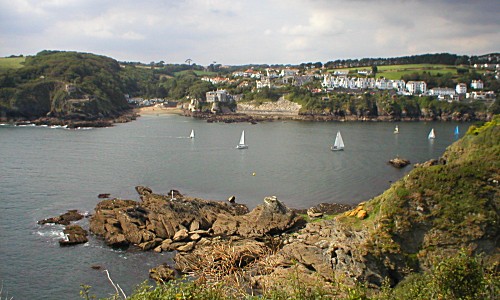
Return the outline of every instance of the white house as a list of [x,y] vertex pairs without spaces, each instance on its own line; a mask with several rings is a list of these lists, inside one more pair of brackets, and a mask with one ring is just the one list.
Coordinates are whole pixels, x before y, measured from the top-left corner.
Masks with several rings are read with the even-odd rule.
[[406,88],[409,93],[412,94],[421,94],[426,92],[427,91],[427,87],[425,82],[423,81],[408,81],[406,84]]
[[464,83],[458,83],[455,90],[457,94],[466,94],[467,90],[467,85]]
[[480,80],[472,80],[471,84],[471,88],[474,89],[483,89],[484,87],[484,85],[482,81]]

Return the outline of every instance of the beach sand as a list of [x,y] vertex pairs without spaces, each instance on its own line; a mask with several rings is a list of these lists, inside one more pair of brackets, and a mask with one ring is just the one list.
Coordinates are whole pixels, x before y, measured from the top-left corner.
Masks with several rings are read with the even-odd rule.
[[139,108],[136,110],[139,115],[149,115],[168,114],[182,114],[182,110],[178,108],[174,108],[159,106],[151,106],[147,107],[143,107]]

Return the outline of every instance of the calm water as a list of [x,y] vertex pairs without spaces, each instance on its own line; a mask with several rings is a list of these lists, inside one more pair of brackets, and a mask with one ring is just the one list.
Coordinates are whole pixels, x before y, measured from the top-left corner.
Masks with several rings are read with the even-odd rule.
[[[456,138],[453,134],[456,123],[399,123],[400,135],[393,134],[395,123],[336,123],[274,122],[255,125],[244,123],[236,124],[210,123],[167,114],[167,116],[144,116],[134,122],[101,129],[81,130],[54,129],[43,127],[20,127],[0,126],[0,281],[3,285],[3,297],[12,295],[16,299],[79,299],[80,284],[92,285],[94,293],[101,297],[106,296],[114,291],[103,272],[92,269],[91,265],[99,265],[109,270],[114,282],[122,286],[127,294],[136,285],[147,279],[149,269],[163,262],[171,262],[170,254],[142,253],[134,250],[117,251],[107,248],[101,241],[91,237],[90,243],[68,248],[60,248],[57,242],[62,232],[62,226],[36,225],[37,220],[58,215],[69,209],[77,209],[91,213],[98,201],[98,193],[110,193],[115,197],[138,200],[134,188],[137,184],[149,186],[157,193],[165,193],[174,188],[187,195],[222,201],[234,194],[238,202],[247,204],[252,208],[261,203],[265,196],[275,195],[287,205],[296,208],[305,208],[324,202],[355,203],[369,199],[383,191],[394,181],[403,176],[411,167],[401,170],[389,166],[386,162],[397,155],[408,159],[413,163],[439,157]],[[333,152],[329,150],[337,130],[341,131],[346,146],[345,151]],[[242,130],[245,130],[248,150],[235,150]],[[435,128],[437,139],[428,141],[427,136],[431,128]],[[196,139],[187,138],[192,128],[196,131]],[[464,133],[469,124],[457,124]],[[80,222],[87,228],[87,219]]]

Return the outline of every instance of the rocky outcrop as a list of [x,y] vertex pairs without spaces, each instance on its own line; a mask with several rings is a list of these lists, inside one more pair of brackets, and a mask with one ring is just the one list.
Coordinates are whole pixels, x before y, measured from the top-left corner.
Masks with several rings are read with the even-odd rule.
[[68,210],[67,212],[59,216],[45,219],[37,222],[41,225],[50,223],[55,224],[64,225],[68,225],[71,223],[69,222],[77,221],[85,217],[76,210]]
[[267,102],[257,105],[254,103],[238,103],[237,108],[237,112],[253,115],[298,115],[300,110],[302,106],[294,102],[286,100],[282,96],[278,101],[274,102]]
[[302,218],[279,202],[276,197],[267,197],[264,203],[250,212],[245,205],[230,203],[226,201],[210,201],[194,198],[186,197],[174,190],[170,191],[168,195],[161,195],[153,193],[149,187],[137,186],[136,190],[140,196],[141,202],[129,200],[111,199],[101,201],[97,206],[94,214],[90,220],[90,230],[97,235],[103,237],[107,244],[114,247],[125,247],[133,244],[144,250],[154,249],[156,252],[171,251],[189,252],[205,238],[237,236],[244,237],[261,237],[280,233],[300,225]]
[[398,157],[395,157],[387,162],[396,168],[403,168],[410,164],[410,161],[406,159]]
[[74,225],[70,225],[66,226],[63,232],[65,236],[64,238],[59,240],[59,244],[62,246],[67,246],[79,244],[88,242],[88,232],[81,227],[81,226],[72,224]]
[[174,279],[175,277],[175,271],[166,264],[163,264],[157,267],[156,267],[149,270],[149,277],[159,283],[164,283]]

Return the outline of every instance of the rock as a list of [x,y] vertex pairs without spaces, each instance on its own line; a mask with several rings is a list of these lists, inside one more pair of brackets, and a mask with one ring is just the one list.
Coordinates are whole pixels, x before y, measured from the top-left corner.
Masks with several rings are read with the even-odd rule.
[[239,216],[219,215],[212,227],[215,235],[227,236],[234,235],[245,237],[260,237],[277,234],[303,224],[304,220],[298,215],[294,211],[290,210],[274,196],[264,198],[264,203],[258,206],[248,214]]
[[151,188],[142,186],[136,186],[135,188],[138,194],[142,196],[145,196],[151,194],[152,192]]
[[163,251],[170,251],[172,250],[171,247],[170,247],[173,241],[170,239],[166,239],[165,241],[164,239],[160,246]]
[[109,198],[110,196],[110,194],[108,193],[100,193],[102,194],[98,194],[98,198],[100,199],[105,198]]
[[121,248],[128,247],[130,243],[123,234],[109,234],[109,236],[105,236],[105,240],[106,244],[114,248]]
[[102,266],[100,265],[92,265],[91,268],[95,270],[101,270],[102,268]]
[[197,241],[201,239],[201,236],[200,235],[195,233],[196,234],[191,234],[189,237],[189,239],[193,241]]
[[195,246],[196,243],[193,241],[186,243],[185,245],[179,246],[176,248],[177,251],[182,252],[188,252],[192,250]]
[[319,218],[323,216],[323,213],[322,212],[318,212],[313,208],[311,208],[307,210],[307,215],[311,218]]
[[388,163],[397,168],[402,168],[407,166],[410,162],[409,160],[397,157],[396,158],[389,160],[389,162]]
[[166,264],[163,264],[157,267],[156,267],[149,270],[149,277],[159,283],[163,283],[175,279],[175,271]]
[[367,213],[364,209],[362,209],[358,211],[356,215],[357,218],[362,220],[366,218],[368,214]]
[[173,241],[181,241],[186,240],[189,236],[188,232],[186,229],[182,229],[178,231],[174,234]]
[[59,240],[60,247],[61,246],[66,246],[79,244],[88,242],[88,232],[78,225],[67,225],[63,231],[65,235],[65,238]]
[[77,212],[79,211],[76,210],[68,210],[67,212],[59,216],[46,219],[38,221],[38,224],[42,225],[44,224],[51,223],[63,225],[68,225],[71,223],[69,222],[77,221],[83,218],[83,215]]
[[160,239],[155,239],[150,241],[144,242],[138,245],[143,251],[146,251],[154,248],[161,244],[162,240]]
[[193,232],[199,230],[200,228],[200,224],[197,220],[193,220],[193,223],[192,221],[189,227],[189,232]]

